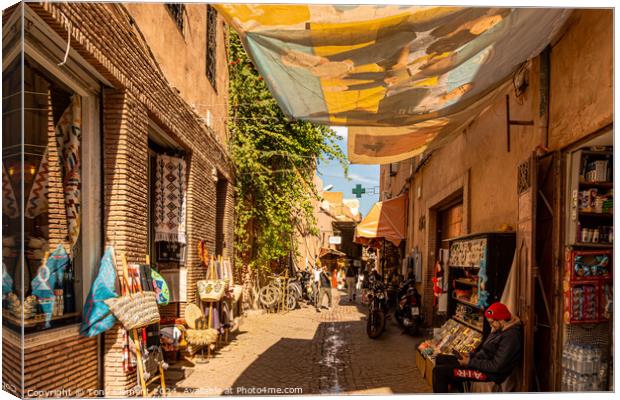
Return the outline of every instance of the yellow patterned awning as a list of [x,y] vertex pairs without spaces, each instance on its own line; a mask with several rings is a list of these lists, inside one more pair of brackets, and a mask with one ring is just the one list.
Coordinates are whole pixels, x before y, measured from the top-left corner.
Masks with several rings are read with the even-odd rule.
[[350,130],[348,150],[351,161],[359,163],[385,163],[407,158],[431,146],[436,146],[464,126],[487,106],[499,88],[521,63],[539,54],[567,19],[570,10],[557,8],[493,8],[375,5],[316,5],[223,4],[215,6],[239,33],[246,48],[283,111],[288,116],[324,124],[362,127]]

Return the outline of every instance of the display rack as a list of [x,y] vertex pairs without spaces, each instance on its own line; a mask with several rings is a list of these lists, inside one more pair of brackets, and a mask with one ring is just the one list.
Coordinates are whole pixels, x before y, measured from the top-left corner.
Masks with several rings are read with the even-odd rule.
[[491,328],[484,321],[484,309],[500,298],[508,275],[514,254],[515,244],[515,232],[487,232],[467,235],[446,240],[450,243],[450,253],[448,263],[449,270],[448,279],[450,280],[448,314],[451,318],[466,326],[486,335]]
[[613,273],[612,250],[575,250],[568,247],[566,254],[564,280],[564,319],[566,324],[584,324],[605,322],[609,320],[611,303],[613,296]]

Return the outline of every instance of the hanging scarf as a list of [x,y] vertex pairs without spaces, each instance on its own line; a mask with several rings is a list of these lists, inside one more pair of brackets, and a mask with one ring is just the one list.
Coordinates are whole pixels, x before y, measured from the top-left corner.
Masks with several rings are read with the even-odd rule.
[[117,321],[104,301],[118,296],[115,289],[116,275],[116,269],[114,263],[114,253],[112,247],[107,247],[100,262],[99,270],[95,279],[92,284],[84,305],[83,320],[81,325],[80,332],[83,336],[91,337],[104,332],[111,328]]
[[48,210],[48,182],[49,172],[48,153],[47,148],[40,163],[33,182],[31,190],[26,203],[25,216],[32,219],[45,212]]
[[80,212],[81,208],[81,178],[80,174],[81,166],[80,154],[81,136],[81,101],[79,96],[75,95],[71,98],[71,103],[67,108],[62,115],[56,127],[56,137],[59,148],[59,158],[63,175],[63,191],[64,195],[69,239],[72,247],[74,246],[77,241],[80,231],[81,216]]
[[181,158],[164,155],[157,155],[156,179],[155,230],[155,241],[162,241],[186,243],[185,228],[185,202],[186,182],[185,178],[186,164],[185,160]]
[[10,218],[15,218],[19,216],[19,209],[13,188],[9,178],[7,174],[3,162],[2,169],[2,204],[3,214]]

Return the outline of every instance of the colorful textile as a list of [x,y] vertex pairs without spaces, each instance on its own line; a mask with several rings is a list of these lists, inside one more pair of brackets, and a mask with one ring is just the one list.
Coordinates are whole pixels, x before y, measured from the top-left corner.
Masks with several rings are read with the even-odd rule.
[[71,103],[67,108],[62,115],[56,127],[56,137],[59,149],[59,158],[63,175],[63,191],[65,202],[66,214],[69,239],[72,247],[76,243],[80,232],[81,216],[81,161],[80,157],[81,135],[81,100],[79,96],[75,95],[71,98]]
[[157,296],[157,303],[160,305],[167,305],[170,300],[170,292],[167,284],[164,278],[155,270],[151,268],[151,278],[153,283],[153,287],[155,292]]
[[[553,8],[499,8],[386,5],[220,4],[215,6],[233,28],[238,32],[245,47],[284,113],[291,117],[328,125],[365,126],[370,127],[363,137],[349,131],[348,157],[355,163],[384,164],[409,158],[431,141],[453,133],[482,111],[492,98],[487,97],[525,61],[538,55],[558,33],[570,14],[571,9]],[[374,132],[374,127],[408,127],[400,136]]]
[[48,210],[48,180],[49,174],[48,151],[47,148],[41,160],[33,182],[32,187],[25,206],[25,216],[32,219],[45,212]]
[[112,327],[117,320],[104,301],[111,298],[118,297],[115,288],[115,284],[117,277],[114,262],[114,252],[112,247],[107,247],[100,262],[99,270],[87,296],[84,304],[83,315],[83,320],[80,329],[80,334],[87,337],[91,337],[104,332]]
[[2,206],[3,214],[10,218],[17,218],[19,215],[19,208],[11,182],[7,174],[3,162],[2,167]]
[[186,187],[186,163],[184,159],[165,155],[157,155],[156,177],[155,232],[155,241],[162,241],[186,243],[185,227]]
[[45,262],[39,269],[36,276],[31,280],[32,295],[36,296],[42,310],[45,315],[45,327],[49,327],[52,316],[55,300],[54,290],[56,287],[57,282],[61,282],[64,276],[65,270],[69,263],[69,257],[63,246],[60,243],[58,246]]
[[2,293],[3,297],[14,291],[13,288],[14,282],[12,278],[8,272],[5,264],[3,261],[2,266]]

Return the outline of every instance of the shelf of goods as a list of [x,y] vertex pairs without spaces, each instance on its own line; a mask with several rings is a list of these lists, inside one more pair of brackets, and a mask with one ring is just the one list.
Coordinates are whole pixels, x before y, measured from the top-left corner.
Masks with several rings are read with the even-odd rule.
[[611,248],[613,244],[613,179],[612,175],[613,165],[613,152],[607,151],[578,150],[572,153],[569,160],[570,174],[569,184],[570,192],[568,199],[568,209],[570,210],[567,223],[567,244],[587,248]]
[[604,322],[609,320],[611,313],[613,294],[613,279],[612,274],[613,266],[611,249],[591,250],[577,250],[568,248],[566,252],[564,280],[564,321],[568,324],[583,324]]
[[483,310],[494,302],[499,301],[511,266],[515,248],[515,232],[490,232],[488,233],[480,233],[449,239],[450,245],[448,278],[450,282],[448,312],[449,316],[470,328],[478,331],[482,334],[487,334],[490,328],[484,321]]

